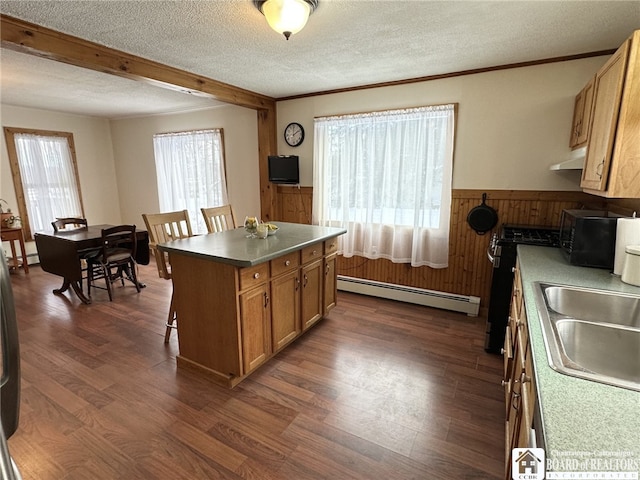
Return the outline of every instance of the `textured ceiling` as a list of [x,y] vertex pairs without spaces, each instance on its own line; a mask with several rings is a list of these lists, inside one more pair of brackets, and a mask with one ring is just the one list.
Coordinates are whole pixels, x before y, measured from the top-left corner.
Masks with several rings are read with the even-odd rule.
[[[2,1],[0,7],[2,13],[152,60],[276,98],[329,90],[583,53],[615,48],[636,29],[640,28],[640,1],[430,1],[322,0],[303,30],[288,41],[271,30],[251,0],[179,1],[73,1]],[[66,102],[66,110],[111,117],[202,108],[213,105],[213,101],[164,90],[111,76],[3,50],[2,55],[2,103],[55,109]]]

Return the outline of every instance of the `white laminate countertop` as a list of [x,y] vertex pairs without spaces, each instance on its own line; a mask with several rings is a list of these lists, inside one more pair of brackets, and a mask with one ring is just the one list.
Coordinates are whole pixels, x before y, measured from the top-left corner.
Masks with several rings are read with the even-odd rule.
[[274,222],[279,228],[277,233],[264,239],[256,238],[247,238],[247,232],[242,228],[181,239],[158,245],[161,251],[205,258],[209,260],[241,267],[247,267],[259,264],[300,249],[338,236],[347,233],[345,229],[339,228],[281,222]]
[[[605,269],[587,268],[570,265],[558,248],[518,245],[518,251],[534,366],[538,400],[541,410],[546,456],[557,464],[561,459],[571,460],[564,468],[579,467],[580,471],[592,467],[597,471],[640,471],[640,392],[572,377],[553,370],[549,365],[541,326],[536,306],[534,282],[539,281],[639,294],[640,288],[625,283]],[[584,459],[587,464],[581,464],[572,459]],[[611,345],[613,356],[616,347]],[[614,478],[639,478],[626,476]]]

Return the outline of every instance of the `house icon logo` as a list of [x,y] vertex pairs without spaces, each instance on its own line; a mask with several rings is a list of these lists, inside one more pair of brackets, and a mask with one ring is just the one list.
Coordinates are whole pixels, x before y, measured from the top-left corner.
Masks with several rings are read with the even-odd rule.
[[545,476],[545,454],[544,449],[538,448],[515,448],[512,452],[512,463],[511,468],[513,480],[544,480]]

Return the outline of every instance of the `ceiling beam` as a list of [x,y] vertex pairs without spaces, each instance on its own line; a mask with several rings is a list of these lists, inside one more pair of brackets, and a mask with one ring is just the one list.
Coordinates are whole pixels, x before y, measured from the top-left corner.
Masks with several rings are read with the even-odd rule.
[[275,218],[277,197],[274,189],[268,180],[267,165],[267,156],[277,153],[276,133],[276,101],[272,98],[182,70],[97,44],[89,41],[4,15],[0,13],[0,31],[2,48],[8,49],[101,72],[144,82],[175,91],[212,98],[219,101],[256,110],[257,115],[261,216],[268,221]]
[[0,28],[2,47],[16,51],[134,80],[143,81],[164,88],[188,94],[210,97],[222,102],[258,110],[266,109],[270,110],[275,109],[275,100],[269,97],[140,57],[37,25],[4,15],[0,15],[1,19]]

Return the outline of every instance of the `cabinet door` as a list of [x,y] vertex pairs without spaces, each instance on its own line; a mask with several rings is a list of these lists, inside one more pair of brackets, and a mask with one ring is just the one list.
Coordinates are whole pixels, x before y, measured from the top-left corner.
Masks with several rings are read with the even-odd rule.
[[582,90],[578,94],[575,100],[573,121],[570,142],[570,147],[574,149],[584,146],[588,139],[588,135],[593,99],[594,78],[592,78]]
[[296,337],[300,332],[300,316],[299,309],[300,283],[298,270],[275,278],[271,282],[271,322],[273,350],[278,351]]
[[304,266],[301,270],[301,280],[302,284],[301,301],[301,313],[302,329],[306,330],[322,317],[323,313],[323,285],[324,281],[323,274],[323,262],[320,260]]
[[337,255],[332,255],[324,259],[324,277],[323,300],[323,314],[325,314],[329,311],[336,305],[337,297],[337,286],[336,269]]
[[270,352],[270,345],[268,331],[269,309],[269,294],[268,285],[266,283],[258,287],[245,292],[239,295],[240,311],[240,320],[242,347],[243,374],[247,374],[265,361]]
[[630,40],[627,40],[615,53],[596,75],[592,115],[586,161],[582,176],[581,187],[601,191],[606,190],[610,164],[612,155],[622,93],[624,76],[626,69]]

